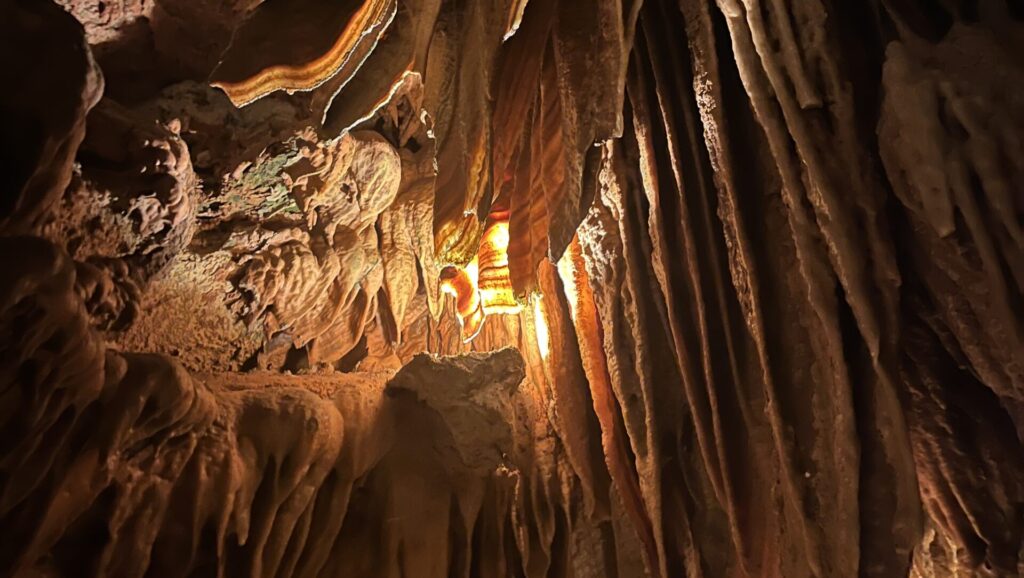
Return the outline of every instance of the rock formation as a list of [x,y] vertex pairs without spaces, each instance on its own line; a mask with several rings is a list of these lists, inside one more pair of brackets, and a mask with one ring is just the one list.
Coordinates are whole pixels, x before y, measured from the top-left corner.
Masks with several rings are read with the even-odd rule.
[[0,4],[0,58],[9,74],[0,109],[0,575],[16,577],[344,577],[707,578],[999,577],[1024,575],[1024,70],[1024,7],[1015,0],[231,0],[7,0]]

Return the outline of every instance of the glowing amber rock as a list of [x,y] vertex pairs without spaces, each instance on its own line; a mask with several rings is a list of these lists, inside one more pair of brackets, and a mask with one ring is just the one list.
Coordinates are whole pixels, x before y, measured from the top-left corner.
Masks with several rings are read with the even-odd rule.
[[464,341],[469,342],[479,333],[487,316],[494,314],[518,314],[521,310],[521,305],[515,298],[509,275],[508,262],[509,228],[507,211],[491,213],[488,219],[488,225],[484,231],[476,257],[466,267],[448,266],[442,270],[440,278],[442,291],[455,297],[457,315],[460,321]]
[[510,241],[509,230],[509,215],[508,210],[492,214],[489,218],[490,223],[484,231],[477,257],[479,268],[478,289],[480,293],[484,312],[488,314],[516,314],[521,310],[521,306],[515,298],[509,274],[508,250]]
[[467,342],[473,339],[479,332],[484,322],[485,316],[476,282],[477,265],[475,260],[464,268],[453,266],[445,267],[440,274],[441,290],[446,293],[455,297],[456,313],[462,328],[463,339]]
[[546,362],[550,355],[550,335],[541,294],[537,293],[533,299],[533,315],[535,335],[539,351],[543,360]]

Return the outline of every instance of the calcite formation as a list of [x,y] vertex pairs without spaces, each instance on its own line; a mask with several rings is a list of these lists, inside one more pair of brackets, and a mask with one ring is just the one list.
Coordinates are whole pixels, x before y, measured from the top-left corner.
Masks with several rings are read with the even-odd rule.
[[[354,74],[395,17],[397,0],[366,0],[334,3],[317,2],[263,3],[256,7],[234,31],[232,41],[214,72],[212,85],[224,90],[236,105],[244,105],[275,91],[308,91],[316,88],[345,69]],[[261,56],[259,65],[254,65],[252,58],[254,49]],[[275,64],[267,66],[267,57],[273,58]]]
[[489,215],[481,237],[478,253],[466,267],[448,266],[440,272],[441,289],[455,298],[455,311],[463,331],[464,341],[471,341],[480,332],[488,315],[508,315],[520,312],[521,304],[516,298],[510,277],[508,252],[510,244],[508,210],[493,212]]
[[0,58],[8,77],[0,99],[0,573],[11,577],[330,576],[358,577],[693,578],[1010,577],[1024,574],[1024,71],[1024,8],[1012,0],[337,0],[9,0],[0,4]]

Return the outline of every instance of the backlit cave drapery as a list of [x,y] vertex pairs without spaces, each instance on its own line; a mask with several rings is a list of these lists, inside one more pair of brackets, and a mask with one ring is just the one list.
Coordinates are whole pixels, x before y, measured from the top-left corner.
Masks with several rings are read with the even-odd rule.
[[0,56],[6,76],[0,111],[0,575],[19,577],[730,577],[1017,577],[1024,566],[1024,3],[1002,0],[6,0],[0,3]]

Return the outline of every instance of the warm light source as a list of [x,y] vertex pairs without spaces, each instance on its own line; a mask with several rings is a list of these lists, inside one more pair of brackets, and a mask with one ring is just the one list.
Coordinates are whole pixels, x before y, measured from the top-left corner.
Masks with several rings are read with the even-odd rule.
[[578,251],[578,244],[574,242],[567,249],[557,263],[557,270],[562,282],[565,295],[569,304],[570,316],[575,324],[576,318],[578,306],[578,290],[576,264],[574,260],[574,253]]
[[509,221],[509,211],[497,211],[490,215],[476,257],[464,267],[448,266],[442,270],[440,278],[442,291],[456,298],[456,312],[462,328],[463,341],[470,342],[480,331],[488,314],[518,314],[522,307],[515,298],[508,271]]
[[508,211],[491,214],[491,222],[484,231],[477,259],[479,263],[478,285],[485,314],[517,314],[521,309],[521,305],[515,298],[511,282],[508,265],[508,249],[510,241]]
[[543,303],[543,296],[540,294],[534,294],[533,299],[533,318],[536,338],[540,354],[543,360],[547,360],[550,353],[550,340],[549,331],[545,315]]
[[476,258],[464,268],[453,266],[444,267],[440,275],[440,287],[442,292],[451,295],[455,298],[456,315],[459,320],[464,341],[467,342],[473,339],[479,332],[482,327],[485,317],[477,285],[477,267]]

